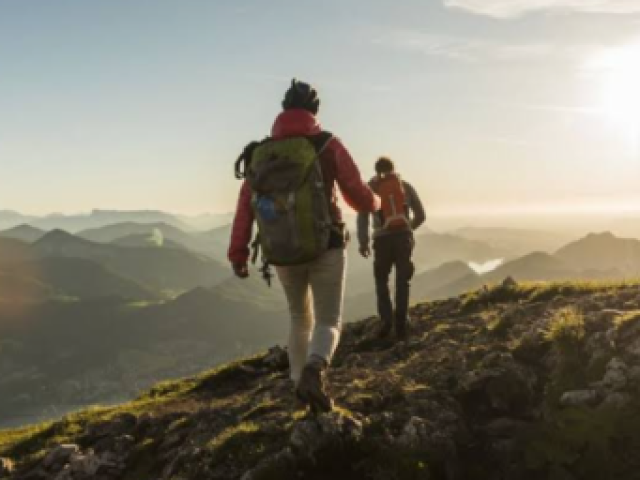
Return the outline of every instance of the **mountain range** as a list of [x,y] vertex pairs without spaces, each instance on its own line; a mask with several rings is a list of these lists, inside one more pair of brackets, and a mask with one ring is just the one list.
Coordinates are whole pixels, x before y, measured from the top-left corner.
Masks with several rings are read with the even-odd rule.
[[81,231],[125,222],[146,223],[165,223],[187,231],[197,231],[211,229],[229,223],[232,217],[231,213],[221,214],[205,214],[192,216],[182,215],[176,215],[160,211],[149,210],[133,211],[105,210],[95,209],[90,212],[77,214],[52,214],[43,216],[25,215],[11,210],[0,210],[0,229],[6,229],[22,224],[27,224],[43,230],[62,229],[74,233]]
[[[179,292],[200,286],[212,286],[228,276],[228,269],[209,257],[180,248],[159,248],[155,246],[121,246],[113,244],[103,244],[89,241],[61,230],[52,230],[31,244],[11,239],[2,239],[4,245],[12,244],[12,249],[21,251],[18,255],[6,256],[5,261],[0,257],[0,268],[3,264],[5,272],[10,264],[13,271],[19,271],[25,266],[18,263],[17,258],[23,262],[30,260],[34,271],[43,268],[38,266],[47,258],[57,258],[59,268],[66,262],[70,269],[78,266],[71,261],[80,259],[96,263],[111,273],[119,275],[156,290],[160,293],[167,291]],[[100,290],[93,292],[98,295]]]
[[[519,281],[606,280],[621,280],[637,278],[640,271],[640,241],[635,239],[620,239],[609,233],[589,235],[563,247],[553,254],[542,252],[533,252],[506,262],[490,272],[480,274],[473,270],[467,262],[455,261],[445,263],[435,268],[417,273],[411,283],[412,299],[420,301],[446,299],[486,285],[499,283],[509,277]],[[375,314],[375,293],[371,287],[363,292],[346,300],[346,310],[349,319]]]
[[534,251],[552,252],[574,239],[572,235],[556,231],[537,230],[525,229],[492,227],[466,227],[455,230],[451,233],[460,237],[485,243],[498,250],[506,253],[505,257],[514,257],[521,256]]
[[[196,371],[243,353],[251,353],[286,336],[287,322],[286,303],[278,282],[268,289],[255,269],[246,282],[233,278],[225,259],[230,229],[228,224],[202,231],[184,230],[153,215],[150,222],[128,221],[81,230],[73,234],[61,229],[48,230],[26,225],[14,225],[0,233],[0,363],[0,409],[0,424],[55,414],[48,406],[60,409],[74,397],[81,404],[121,400],[155,381]],[[626,279],[637,275],[640,265],[640,240],[618,238],[610,233],[592,234],[553,250],[509,256],[520,248],[504,240],[533,234],[500,230],[492,240],[491,231],[450,233],[428,231],[416,236],[415,261],[417,268],[412,284],[412,301],[444,299],[502,281],[506,276],[521,280]],[[350,242],[345,311],[346,322],[376,314],[371,260],[359,257],[356,242]],[[481,274],[469,267],[470,262],[480,263],[497,259],[505,260],[495,270]],[[549,247],[553,245],[547,236],[541,235]],[[16,410],[27,416],[14,419]]]

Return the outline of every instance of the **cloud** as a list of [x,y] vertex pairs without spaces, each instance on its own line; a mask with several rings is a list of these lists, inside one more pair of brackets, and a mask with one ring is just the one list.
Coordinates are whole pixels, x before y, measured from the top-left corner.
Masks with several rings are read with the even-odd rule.
[[594,13],[629,14],[640,13],[640,0],[444,0],[444,6],[451,8],[459,8],[479,15],[483,15],[501,19],[516,18],[531,13],[549,11],[568,11]]
[[548,43],[528,43],[512,44],[476,38],[464,37],[408,30],[396,30],[387,32],[372,39],[374,44],[406,51],[421,53],[425,55],[469,62],[500,61],[504,62],[525,61],[540,59],[548,60],[552,58],[572,59],[579,58],[590,46],[583,45],[571,46],[561,46]]

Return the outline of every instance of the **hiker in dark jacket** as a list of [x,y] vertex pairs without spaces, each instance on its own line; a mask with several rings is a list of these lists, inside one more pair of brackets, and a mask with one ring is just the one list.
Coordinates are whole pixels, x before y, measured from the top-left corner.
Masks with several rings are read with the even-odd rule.
[[[425,212],[418,194],[408,182],[402,180],[395,172],[394,164],[389,158],[381,157],[375,164],[376,175],[369,184],[373,191],[379,195],[382,203],[382,209],[372,215],[373,225],[374,272],[379,316],[382,322],[380,337],[387,337],[394,326],[398,338],[402,340],[407,337],[408,310],[410,293],[410,281],[414,273],[412,258],[414,243],[413,231],[419,228],[425,221]],[[358,236],[360,254],[367,259],[371,255],[370,240],[370,215],[362,212],[358,217]],[[396,271],[395,316],[389,289],[389,276],[394,266]]]
[[[322,144],[317,154],[321,175],[319,186],[324,186],[325,208],[333,231],[322,254],[314,260],[298,264],[276,266],[277,273],[286,295],[290,311],[291,323],[289,343],[290,376],[295,383],[297,397],[315,410],[330,411],[332,403],[324,385],[324,376],[339,342],[341,332],[346,262],[345,240],[341,210],[338,205],[337,189],[339,188],[346,203],[358,212],[373,212],[379,208],[378,199],[363,180],[354,161],[339,139],[323,131],[316,117],[320,102],[316,91],[308,84],[294,80],[282,103],[283,110],[275,120],[269,141],[273,143],[305,138]],[[257,195],[246,179],[241,188],[233,225],[228,257],[237,276],[243,278],[249,276],[248,265],[253,226],[257,218],[251,199]],[[326,224],[322,219],[315,217],[316,222]],[[304,209],[306,205],[300,204],[299,208]]]

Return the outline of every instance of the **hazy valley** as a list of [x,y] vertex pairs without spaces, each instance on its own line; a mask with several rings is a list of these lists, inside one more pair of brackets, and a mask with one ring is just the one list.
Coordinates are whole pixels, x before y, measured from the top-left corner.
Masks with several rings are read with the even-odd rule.
[[[215,225],[219,217],[201,217],[212,228],[196,230],[195,221],[162,213],[96,212],[88,216],[63,218],[57,226],[50,217],[13,225],[6,219],[22,222],[27,218],[2,214],[7,228],[0,232],[0,425],[17,425],[51,417],[91,404],[117,402],[127,399],[160,380],[191,374],[239,356],[249,354],[285,340],[288,325],[285,300],[277,282],[269,289],[254,269],[248,282],[233,278],[225,260],[229,224]],[[640,269],[640,241],[605,233],[588,235],[563,244],[567,234],[515,229],[475,227],[440,233],[428,230],[416,236],[416,273],[412,286],[413,302],[448,298],[512,277],[519,281],[590,279],[622,280],[637,277]],[[360,258],[354,241],[349,246],[350,265],[347,283],[346,321],[358,320],[376,313],[371,261]],[[495,269],[481,274],[470,266],[497,260]],[[73,234],[59,227],[73,227]]]

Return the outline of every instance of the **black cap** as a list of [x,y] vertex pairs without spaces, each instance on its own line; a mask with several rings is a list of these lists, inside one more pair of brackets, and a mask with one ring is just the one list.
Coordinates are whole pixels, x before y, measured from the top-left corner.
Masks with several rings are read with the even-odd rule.
[[291,83],[290,88],[286,91],[285,96],[282,102],[282,107],[284,110],[293,109],[304,109],[314,114],[314,115],[318,113],[320,102],[317,92],[310,84],[299,81],[294,78]]

